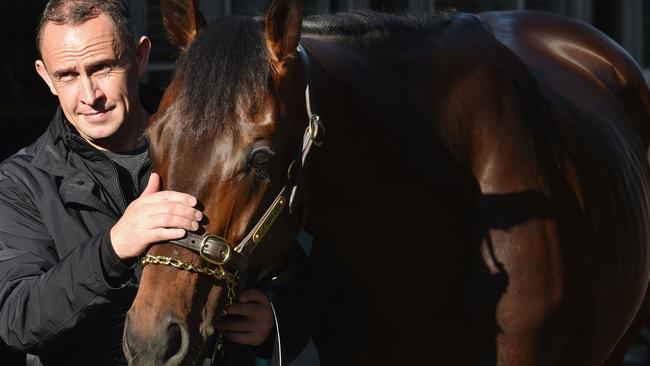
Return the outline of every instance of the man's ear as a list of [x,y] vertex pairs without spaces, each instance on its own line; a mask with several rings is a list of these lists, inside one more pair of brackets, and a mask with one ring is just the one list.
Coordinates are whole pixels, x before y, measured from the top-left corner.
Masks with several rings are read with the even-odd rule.
[[151,48],[151,42],[149,38],[143,35],[139,40],[136,46],[136,57],[138,69],[138,76],[142,77],[146,71],[149,59],[150,52]]
[[35,63],[35,67],[37,72],[40,76],[43,79],[50,89],[51,93],[55,95],[58,95],[49,74],[48,73],[44,63],[42,60],[36,60]]

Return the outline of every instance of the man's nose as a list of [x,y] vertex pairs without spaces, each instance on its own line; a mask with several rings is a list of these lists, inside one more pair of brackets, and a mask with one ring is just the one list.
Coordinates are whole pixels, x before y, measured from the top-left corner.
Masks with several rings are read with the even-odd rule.
[[94,105],[97,100],[100,96],[101,93],[94,80],[90,77],[85,76],[80,79],[81,84],[80,97],[82,103],[90,106]]

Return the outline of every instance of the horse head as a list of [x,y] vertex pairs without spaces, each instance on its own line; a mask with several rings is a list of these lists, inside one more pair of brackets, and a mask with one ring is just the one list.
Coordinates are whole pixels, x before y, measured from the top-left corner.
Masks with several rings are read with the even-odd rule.
[[307,115],[303,91],[304,83],[296,48],[301,35],[302,11],[297,1],[273,1],[264,19],[225,17],[207,25],[193,1],[161,1],[164,23],[170,38],[182,51],[172,80],[165,93],[158,112],[152,116],[147,133],[154,169],[161,176],[164,189],[186,192],[197,197],[205,218],[199,231],[177,242],[157,244],[151,247],[142,262],[144,266],[138,294],[129,312],[124,335],[124,350],[131,363],[173,365],[196,361],[210,356],[217,335],[214,326],[225,305],[232,300],[237,289],[245,286],[282,259],[300,225],[301,206],[290,200],[288,193],[295,184],[295,169],[287,170],[302,148],[303,131],[293,127],[296,123],[307,124]]

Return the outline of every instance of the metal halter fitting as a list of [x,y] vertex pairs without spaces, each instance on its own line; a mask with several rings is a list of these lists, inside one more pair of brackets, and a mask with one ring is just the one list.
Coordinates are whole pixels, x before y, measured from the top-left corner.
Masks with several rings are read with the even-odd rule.
[[298,155],[289,166],[287,174],[287,181],[260,219],[242,241],[235,246],[223,237],[211,234],[198,235],[188,232],[185,237],[170,242],[198,253],[207,262],[217,266],[216,269],[197,266],[171,258],[166,257],[146,255],[141,261],[141,265],[152,264],[158,264],[171,265],[178,268],[211,275],[218,280],[226,280],[229,288],[229,292],[234,291],[231,287],[233,279],[236,282],[240,274],[244,273],[248,265],[248,258],[255,245],[261,242],[276,220],[284,211],[285,206],[289,206],[289,214],[292,214],[299,182],[300,174],[304,166],[312,146],[322,147],[324,140],[324,129],[319,116],[312,113],[310,96],[311,70],[308,53],[300,43],[297,48],[303,64],[306,85],[305,92],[306,109],[309,117],[309,121],[304,133],[302,148]]

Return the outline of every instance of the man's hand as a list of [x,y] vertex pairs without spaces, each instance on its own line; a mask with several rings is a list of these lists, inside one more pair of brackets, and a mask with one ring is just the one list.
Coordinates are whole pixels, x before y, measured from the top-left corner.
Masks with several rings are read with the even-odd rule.
[[235,343],[243,345],[251,345],[256,346],[262,344],[268,337],[273,326],[273,312],[268,298],[263,292],[255,288],[251,288],[244,291],[236,302],[232,304],[226,309],[227,315],[220,319],[216,326],[225,338]]
[[198,222],[202,219],[202,213],[194,208],[197,202],[196,198],[188,194],[172,191],[160,191],[160,178],[158,174],[152,173],[146,187],[141,196],[130,204],[123,215],[110,231],[110,237],[115,252],[120,259],[127,259],[136,257],[143,253],[152,244],[156,242],[181,238],[185,235],[186,230],[191,231],[197,230],[199,226]]

